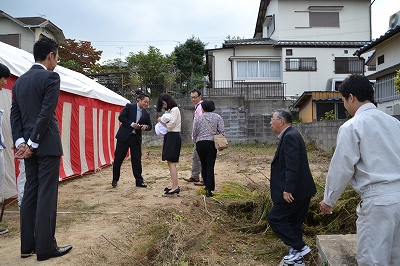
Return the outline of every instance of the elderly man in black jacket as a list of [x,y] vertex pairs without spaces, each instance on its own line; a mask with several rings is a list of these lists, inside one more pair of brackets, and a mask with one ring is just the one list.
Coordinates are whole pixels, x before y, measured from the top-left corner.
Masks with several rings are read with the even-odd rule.
[[290,112],[284,109],[279,109],[274,112],[270,122],[272,130],[278,134],[279,143],[273,160],[271,164],[271,178],[270,182],[271,196],[274,204],[268,216],[268,220],[271,227],[274,232],[284,243],[290,247],[288,255],[284,257],[284,262],[290,264],[299,263],[303,256],[309,253],[310,249],[304,242],[302,238],[302,225],[305,219],[308,209],[311,197],[316,193],[316,189],[309,166],[304,140],[298,131],[291,127],[292,120],[292,116]]

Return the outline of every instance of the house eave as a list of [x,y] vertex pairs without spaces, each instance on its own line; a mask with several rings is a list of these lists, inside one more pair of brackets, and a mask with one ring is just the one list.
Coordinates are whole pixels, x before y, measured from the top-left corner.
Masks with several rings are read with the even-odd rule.
[[258,34],[259,36],[257,37],[262,37],[263,29],[263,25],[267,9],[267,8],[269,5],[271,0],[261,0],[258,14],[256,22],[255,32],[254,33],[253,38],[256,38]]
[[389,29],[386,33],[382,35],[378,38],[367,43],[363,46],[357,50],[355,51],[353,55],[357,56],[361,56],[362,54],[371,50],[377,46],[378,45],[384,42],[400,32],[400,25],[397,25],[395,28]]
[[400,63],[399,63],[392,66],[376,72],[370,75],[366,76],[368,79],[373,80],[377,79],[377,78],[391,74],[396,72],[396,70],[400,70]]

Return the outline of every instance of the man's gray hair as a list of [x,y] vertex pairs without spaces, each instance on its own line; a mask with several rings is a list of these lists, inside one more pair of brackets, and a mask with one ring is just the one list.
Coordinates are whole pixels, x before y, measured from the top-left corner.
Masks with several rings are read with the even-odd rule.
[[278,109],[274,111],[278,113],[278,118],[279,118],[283,119],[286,124],[291,124],[292,122],[292,116],[291,112],[285,109]]

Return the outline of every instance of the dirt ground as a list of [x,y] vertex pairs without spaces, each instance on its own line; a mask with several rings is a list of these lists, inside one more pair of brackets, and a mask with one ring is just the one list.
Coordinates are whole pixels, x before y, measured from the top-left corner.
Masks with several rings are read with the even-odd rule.
[[[219,199],[218,195],[227,180],[252,188],[267,190],[270,164],[276,147],[255,147],[235,146],[218,153],[215,170],[216,174],[215,198],[205,198],[202,188],[182,180],[190,176],[192,146],[186,146],[182,149],[180,162],[178,163],[180,195],[165,196],[163,189],[171,185],[167,164],[161,161],[161,147],[143,147],[143,175],[148,188],[137,188],[132,174],[130,160],[125,161],[121,170],[121,179],[116,188],[111,188],[112,167],[107,167],[96,173],[60,182],[56,238],[59,246],[72,245],[73,249],[68,255],[38,263],[35,255],[25,259],[20,259],[19,214],[16,201],[6,208],[1,226],[7,226],[10,232],[0,237],[0,265],[170,265],[278,265],[279,261],[269,260],[265,257],[268,253],[265,243],[257,238],[242,235],[239,231],[232,231],[224,220],[226,216],[226,201]],[[319,176],[327,170],[327,162],[321,163],[318,158],[310,158],[310,164],[314,176]],[[285,247],[275,239],[276,245],[282,245],[282,252],[287,252]]]

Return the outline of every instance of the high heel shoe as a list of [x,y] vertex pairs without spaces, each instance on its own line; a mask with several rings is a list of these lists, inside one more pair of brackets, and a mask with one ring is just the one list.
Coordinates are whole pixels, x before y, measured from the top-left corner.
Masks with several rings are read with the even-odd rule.
[[178,188],[172,191],[170,188],[168,191],[165,191],[165,194],[171,195],[176,193],[177,194],[181,193],[180,192],[180,188],[178,185]]
[[170,188],[166,187],[164,189],[165,192],[172,190]]

